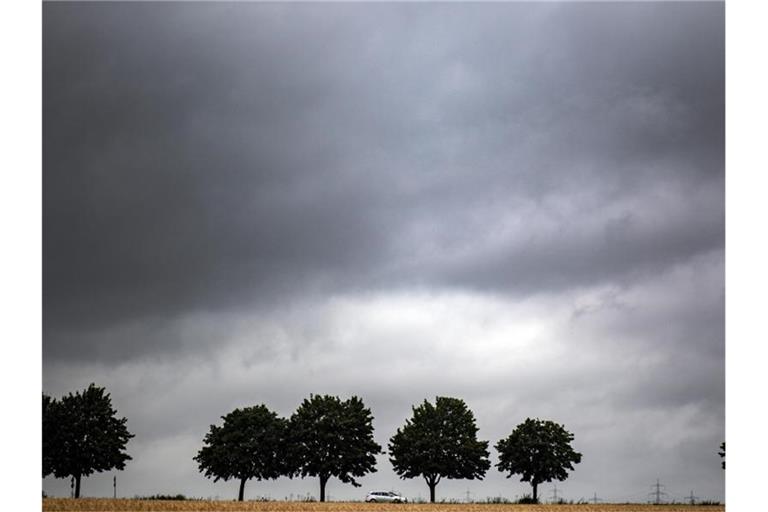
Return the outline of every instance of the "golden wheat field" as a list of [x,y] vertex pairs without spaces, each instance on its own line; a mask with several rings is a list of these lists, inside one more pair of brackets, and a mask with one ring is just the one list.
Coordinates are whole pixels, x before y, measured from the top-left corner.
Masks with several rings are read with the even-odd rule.
[[94,512],[169,511],[276,512],[464,512],[652,512],[713,512],[724,511],[725,506],[655,505],[632,504],[562,505],[470,504],[371,504],[356,502],[340,502],[318,503],[287,502],[185,501],[114,499],[70,499],[50,498],[43,500],[43,511],[83,511]]

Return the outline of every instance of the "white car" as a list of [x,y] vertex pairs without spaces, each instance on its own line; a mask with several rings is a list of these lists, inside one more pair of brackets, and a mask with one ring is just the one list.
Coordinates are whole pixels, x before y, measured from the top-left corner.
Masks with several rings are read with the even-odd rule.
[[365,501],[371,503],[378,502],[401,503],[407,503],[407,498],[393,492],[385,491],[372,491],[366,496]]

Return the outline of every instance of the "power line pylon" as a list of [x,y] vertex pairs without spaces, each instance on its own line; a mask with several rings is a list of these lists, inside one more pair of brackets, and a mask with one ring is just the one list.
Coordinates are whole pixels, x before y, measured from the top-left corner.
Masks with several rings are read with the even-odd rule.
[[554,486],[552,497],[552,501],[553,503],[557,503],[558,501],[558,497],[556,483]]
[[656,490],[649,493],[648,494],[655,497],[654,504],[661,504],[661,497],[667,495],[667,493],[660,490],[665,486],[659,483],[659,479],[658,478],[656,484],[650,486]]
[[599,502],[604,501],[598,497],[596,493],[596,491],[593,496],[589,501],[590,501],[594,504],[596,504]]
[[689,501],[690,505],[695,505],[695,500],[699,499],[697,498],[699,497],[694,496],[693,491],[691,491],[690,496],[686,497]]

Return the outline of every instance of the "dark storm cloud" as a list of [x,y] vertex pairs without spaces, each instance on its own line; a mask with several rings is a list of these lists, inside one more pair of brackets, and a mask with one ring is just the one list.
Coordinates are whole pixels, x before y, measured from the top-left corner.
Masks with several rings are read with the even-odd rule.
[[[44,20],[44,290],[47,357],[66,355],[84,330],[198,310],[225,310],[299,293],[415,284],[501,288],[506,293],[528,293],[540,287],[567,287],[651,271],[722,245],[723,81],[722,5],[308,5],[46,4]],[[491,246],[460,256],[510,216],[530,225],[520,240],[501,232]],[[670,218],[642,218],[674,203],[688,200],[689,193],[701,199],[690,208],[669,208]],[[575,189],[588,195],[573,209]],[[553,215],[554,228],[538,224]],[[633,198],[647,199],[639,204],[621,206]],[[658,197],[665,186],[673,197]]]

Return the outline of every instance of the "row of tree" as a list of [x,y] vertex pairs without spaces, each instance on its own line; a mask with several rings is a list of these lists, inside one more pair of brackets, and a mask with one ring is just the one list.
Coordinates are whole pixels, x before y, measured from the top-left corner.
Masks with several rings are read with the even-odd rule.
[[[330,477],[360,487],[356,479],[376,471],[376,456],[384,451],[374,440],[371,412],[356,395],[346,400],[331,395],[309,395],[290,418],[282,418],[264,405],[236,409],[222,417],[222,425],[212,425],[203,440],[203,446],[194,458],[202,474],[215,480],[239,480],[238,499],[243,501],[246,482],[251,479],[266,480],[286,476],[317,477],[320,485],[320,501],[325,501],[325,489]],[[477,440],[478,429],[473,414],[462,399],[438,396],[433,404],[426,400],[411,409],[413,414],[389,441],[388,452],[395,472],[402,478],[423,478],[429,487],[431,503],[435,501],[435,489],[442,479],[482,479],[490,467],[488,441]],[[97,472],[123,468],[131,457],[125,453],[126,444],[133,435],[128,432],[125,418],[117,418],[109,396],[104,389],[91,384],[86,390],[65,396],[60,401],[43,394],[43,477],[53,474],[57,478],[71,478],[75,481],[74,495],[79,498],[81,477]],[[574,436],[561,425],[550,421],[529,418],[515,428],[508,437],[499,440],[495,447],[499,454],[497,468],[509,476],[518,475],[532,486],[533,499],[537,500],[538,484],[567,478],[568,472],[583,457],[570,446]]]
[[285,476],[318,477],[320,484],[320,501],[325,501],[325,487],[331,477],[338,478],[341,482],[360,486],[356,479],[376,470],[376,455],[381,453],[381,446],[373,440],[372,415],[359,398],[354,396],[344,401],[334,396],[312,395],[302,403],[290,419],[281,418],[263,405],[234,410],[223,417],[223,425],[212,425],[203,440],[204,446],[194,458],[198,463],[200,471],[215,481],[234,479],[240,482],[238,499],[243,501],[245,484],[249,479],[266,480]]

